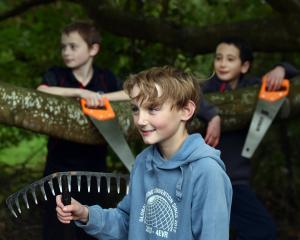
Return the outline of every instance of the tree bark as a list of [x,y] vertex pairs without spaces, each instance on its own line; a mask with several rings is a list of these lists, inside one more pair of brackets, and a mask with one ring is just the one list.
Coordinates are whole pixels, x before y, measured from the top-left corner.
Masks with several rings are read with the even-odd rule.
[[[79,101],[73,99],[60,97],[46,94],[33,90],[0,83],[0,123],[26,129],[38,133],[44,134],[82,143],[93,144],[99,143],[104,141],[102,137],[86,116],[82,113]],[[206,94],[205,98],[216,105],[220,109],[220,113],[222,120],[222,131],[228,131],[240,129],[246,127],[250,122],[255,105],[258,92],[258,87],[253,87],[223,94]],[[119,123],[128,141],[140,139],[133,125],[130,107],[128,102],[113,102],[112,106],[116,112]],[[293,79],[289,97],[291,113],[288,117],[294,117],[299,115],[300,111],[300,76]],[[203,132],[205,125],[196,118],[192,123],[190,129],[193,132]]]

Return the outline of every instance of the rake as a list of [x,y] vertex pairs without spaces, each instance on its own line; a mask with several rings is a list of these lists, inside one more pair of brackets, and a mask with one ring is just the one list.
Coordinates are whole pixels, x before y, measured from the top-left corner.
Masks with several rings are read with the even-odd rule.
[[[116,184],[116,190],[119,195],[121,191],[121,182],[124,182],[126,185],[126,194],[128,193],[129,185],[129,175],[124,174],[112,173],[91,172],[83,171],[71,171],[69,172],[57,172],[47,176],[28,185],[24,187],[20,190],[10,195],[6,200],[6,204],[8,208],[14,217],[17,218],[18,216],[17,212],[20,214],[22,213],[20,202],[20,197],[24,202],[27,209],[30,209],[29,203],[28,196],[31,195],[35,204],[38,205],[38,199],[37,194],[39,191],[42,195],[44,200],[46,201],[48,200],[45,188],[46,183],[50,188],[52,195],[55,196],[66,191],[71,192],[71,188],[72,176],[76,176],[77,190],[79,193],[81,190],[81,184],[82,178],[86,178],[88,192],[90,192],[92,178],[95,178],[97,183],[97,190],[99,194],[101,190],[101,182],[104,180],[106,183],[106,189],[107,193],[111,192],[112,181]],[[58,193],[56,194],[54,186],[54,181],[58,181]],[[16,213],[15,209],[17,209]]]

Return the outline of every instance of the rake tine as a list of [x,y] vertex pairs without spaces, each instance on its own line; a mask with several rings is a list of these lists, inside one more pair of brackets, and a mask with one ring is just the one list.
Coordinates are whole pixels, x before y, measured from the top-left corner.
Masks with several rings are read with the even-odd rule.
[[19,195],[17,195],[17,197],[15,199],[15,203],[17,207],[18,212],[21,214],[22,211],[21,210],[19,202],[19,197],[18,199]]
[[107,193],[110,193],[111,188],[110,184],[111,180],[109,176],[106,177],[107,187]]
[[10,211],[16,219],[18,216],[14,210],[11,204],[11,202],[10,202],[8,203],[7,204],[7,205]]
[[71,183],[72,179],[71,181],[72,177],[70,174],[67,176],[68,185],[68,189],[70,193],[71,191]]
[[60,193],[62,193],[62,175],[59,175],[58,177],[58,181]]
[[100,192],[101,184],[101,176],[97,176],[97,188],[98,194]]
[[27,208],[27,209],[31,208],[29,206],[27,195],[25,191],[23,194],[23,198]]
[[44,185],[42,182],[40,185],[40,189],[44,198],[45,201],[47,201],[47,196],[45,190]]
[[37,206],[38,202],[36,195],[35,188],[33,187],[32,186],[31,191],[35,204],[36,204]]
[[127,178],[126,181],[126,194],[130,193],[129,192],[129,178]]
[[120,191],[120,177],[118,176],[116,178],[117,188],[117,192],[119,195]]
[[87,180],[87,184],[88,192],[90,192],[91,184],[91,176],[90,175],[86,175]]
[[53,179],[52,178],[48,181],[48,185],[49,185],[53,196],[55,196],[55,193],[53,185]]
[[77,178],[77,182],[78,192],[80,192],[81,188],[81,175],[78,175]]

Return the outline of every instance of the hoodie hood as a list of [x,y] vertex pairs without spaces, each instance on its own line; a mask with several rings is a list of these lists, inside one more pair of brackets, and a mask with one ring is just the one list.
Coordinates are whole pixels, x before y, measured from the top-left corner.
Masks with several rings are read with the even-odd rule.
[[164,159],[161,155],[156,144],[149,147],[149,152],[146,161],[147,170],[152,170],[154,164],[157,168],[164,169],[173,169],[187,165],[192,162],[201,160],[203,158],[209,157],[213,159],[225,170],[225,166],[223,162],[220,158],[220,151],[213,148],[206,144],[204,140],[200,134],[190,134],[185,140],[176,153],[168,160]]
[[181,201],[183,196],[182,195],[183,190],[182,189],[184,178],[186,175],[186,171],[190,164],[196,161],[200,161],[204,158],[209,158],[215,160],[220,167],[225,171],[225,166],[223,162],[220,158],[220,151],[213,148],[206,144],[204,140],[200,134],[190,134],[185,140],[178,150],[169,160],[165,160],[161,155],[158,149],[157,145],[152,145],[147,149],[146,166],[146,171],[149,172],[155,169],[153,168],[168,170],[176,169],[176,168],[180,169],[180,175],[176,183],[176,194],[177,201]]

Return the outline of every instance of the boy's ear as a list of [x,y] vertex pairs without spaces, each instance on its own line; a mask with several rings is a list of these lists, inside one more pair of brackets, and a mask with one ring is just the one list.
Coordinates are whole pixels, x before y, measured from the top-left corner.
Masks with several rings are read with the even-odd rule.
[[246,62],[242,63],[241,72],[243,74],[245,74],[249,71],[250,67],[250,62],[248,61],[244,61]]
[[181,119],[184,121],[188,121],[194,114],[196,107],[195,103],[193,101],[189,100],[187,104],[183,107],[182,111],[182,115]]
[[94,43],[93,45],[92,43],[92,47],[91,45],[89,52],[90,50],[90,55],[93,57],[97,55],[100,51],[100,45],[96,43]]

